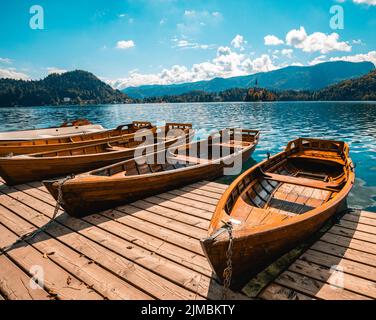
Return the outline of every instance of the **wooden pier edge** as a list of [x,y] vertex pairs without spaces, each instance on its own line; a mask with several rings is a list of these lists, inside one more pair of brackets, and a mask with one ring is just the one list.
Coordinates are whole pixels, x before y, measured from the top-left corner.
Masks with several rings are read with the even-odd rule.
[[[18,243],[7,252],[0,254],[0,299],[152,299],[217,300],[221,298],[223,288],[212,272],[198,241],[205,236],[214,208],[227,186],[219,183],[204,181],[141,200],[125,206],[80,219],[71,218],[62,211],[56,220],[49,223],[54,211],[55,202],[40,182],[8,187],[0,180],[0,248],[12,243],[21,236],[48,224],[45,230],[32,239]],[[280,274],[253,298],[269,300],[344,299],[376,299],[376,213],[354,210],[347,213]],[[243,292],[230,292],[229,299],[252,299]]]

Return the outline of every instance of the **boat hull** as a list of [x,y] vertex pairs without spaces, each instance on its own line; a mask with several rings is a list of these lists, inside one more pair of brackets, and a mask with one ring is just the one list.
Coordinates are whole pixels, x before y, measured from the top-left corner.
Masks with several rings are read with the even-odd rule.
[[9,141],[28,140],[46,138],[57,137],[61,137],[59,138],[75,135],[97,132],[103,131],[107,130],[100,125],[90,124],[92,125],[73,126],[61,127],[41,129],[25,130],[20,131],[0,132],[0,138],[1,142]]
[[[143,175],[142,179],[138,176],[130,176],[125,178],[113,179],[108,179],[108,177],[95,177],[91,176],[85,177],[76,183],[72,180],[62,186],[63,200],[64,202],[63,207],[70,216],[80,217],[129,203],[154,195],[158,194],[202,180],[213,180],[223,175],[223,169],[228,165],[221,162],[217,162],[204,165],[190,167],[158,173]],[[56,200],[58,197],[58,189],[56,181],[43,181],[45,186]],[[244,161],[250,157],[256,146],[255,145],[239,155]]]
[[[326,222],[347,206],[346,201],[344,197],[338,204],[334,205],[316,216],[298,223],[277,228],[260,233],[238,234],[235,230],[234,237],[232,264],[233,266],[231,288],[238,289],[277,259],[294,248],[301,243],[308,240],[319,231]],[[227,260],[226,253],[229,245],[227,232],[223,237],[213,240],[205,239],[201,240],[202,247],[213,269],[220,280],[223,281],[223,272],[226,267]]]

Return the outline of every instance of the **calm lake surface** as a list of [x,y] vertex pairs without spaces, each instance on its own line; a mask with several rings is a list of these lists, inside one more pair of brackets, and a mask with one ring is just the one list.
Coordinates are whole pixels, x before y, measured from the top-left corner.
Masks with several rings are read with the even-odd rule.
[[[279,102],[275,103],[219,103],[173,104],[123,105],[71,106],[49,107],[0,108],[0,131],[4,131],[56,126],[67,120],[78,118],[85,118],[109,128],[135,120],[147,120],[159,125],[165,122],[192,122],[199,138],[204,138],[211,130],[229,127],[241,127],[261,130],[260,142],[252,158],[247,162],[245,169],[265,158],[267,152],[276,153],[283,149],[287,142],[298,137],[312,137],[344,140],[350,144],[351,156],[356,166],[356,182],[349,199],[349,206],[376,212],[376,102],[365,103],[331,102]],[[228,177],[220,180],[228,183],[232,179]]]

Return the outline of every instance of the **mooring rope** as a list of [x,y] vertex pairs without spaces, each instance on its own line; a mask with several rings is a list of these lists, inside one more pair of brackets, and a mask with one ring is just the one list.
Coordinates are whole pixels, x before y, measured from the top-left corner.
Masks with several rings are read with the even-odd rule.
[[63,179],[58,181],[58,197],[56,205],[54,211],[53,215],[47,224],[44,225],[30,233],[25,234],[20,236],[15,242],[7,246],[0,248],[0,255],[3,255],[14,247],[19,243],[23,241],[26,241],[31,240],[36,236],[47,228],[56,218],[60,208],[63,204],[63,201],[62,196],[63,198],[62,185],[69,180],[74,178],[74,175],[70,175]]

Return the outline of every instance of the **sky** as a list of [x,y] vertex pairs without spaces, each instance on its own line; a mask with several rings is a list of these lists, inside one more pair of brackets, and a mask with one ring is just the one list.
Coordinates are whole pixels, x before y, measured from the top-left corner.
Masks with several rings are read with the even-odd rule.
[[239,76],[274,70],[291,65],[311,65],[326,61],[344,60],[349,61],[372,61],[376,66],[376,0],[232,0],[63,0],[0,0],[0,78],[31,79],[41,79],[54,72],[58,73],[78,69],[90,71],[117,89],[148,84],[167,84],[207,80],[217,77]]

